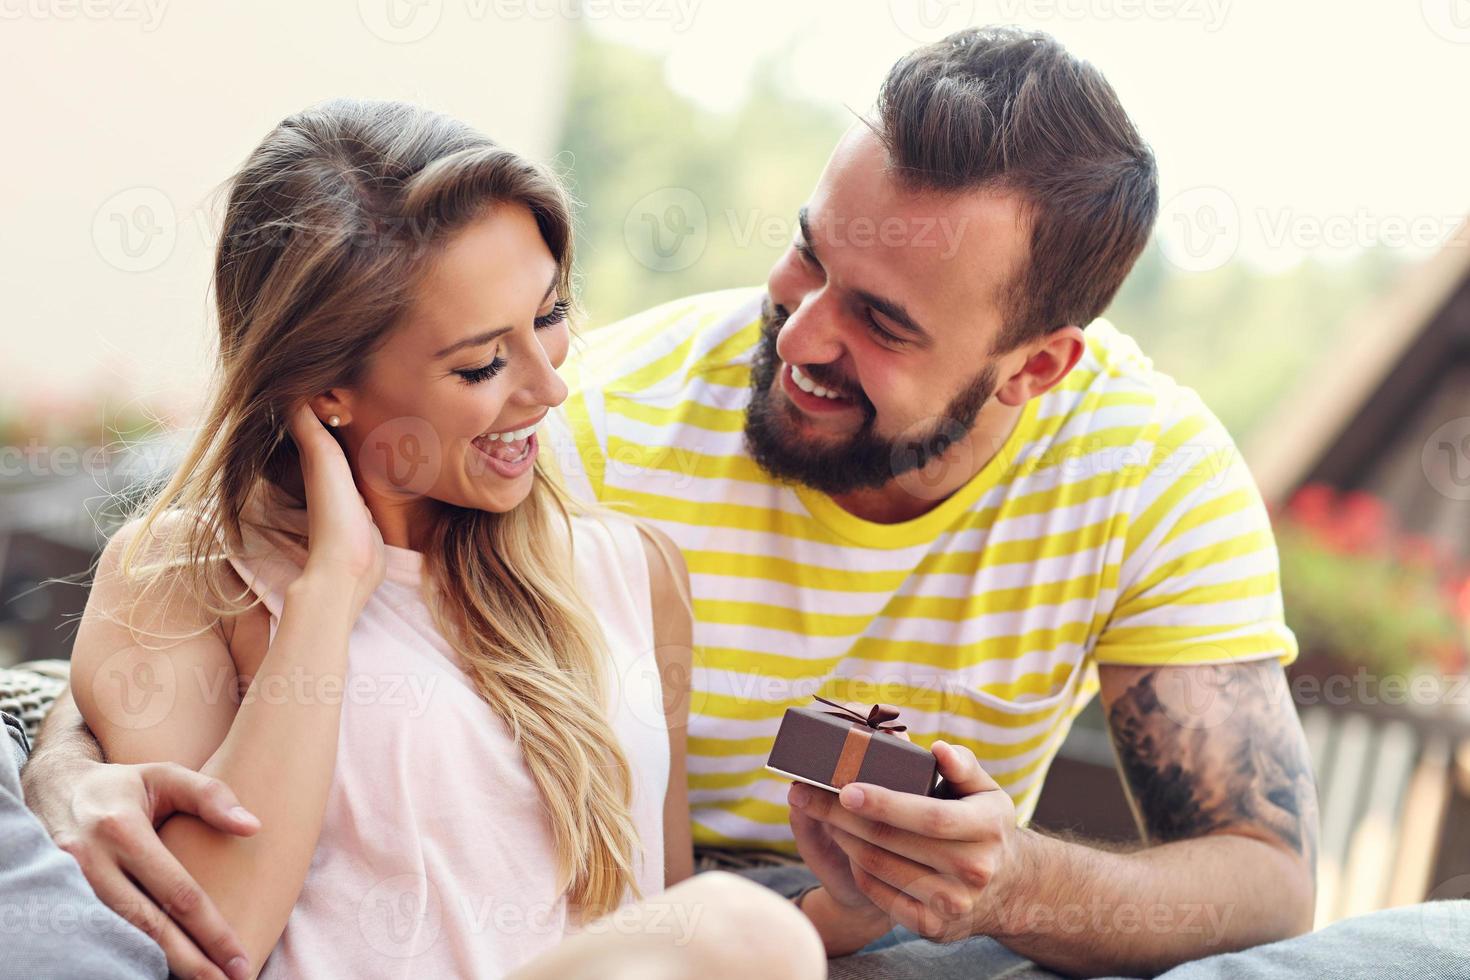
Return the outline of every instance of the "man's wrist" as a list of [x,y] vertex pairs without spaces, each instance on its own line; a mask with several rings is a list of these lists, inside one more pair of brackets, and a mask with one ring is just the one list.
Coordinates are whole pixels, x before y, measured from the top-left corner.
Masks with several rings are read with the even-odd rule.
[[1059,857],[1054,848],[1064,843],[1027,828],[1018,826],[1009,843],[1004,874],[996,877],[985,891],[983,910],[974,925],[973,934],[986,935],[1001,941],[1030,933],[1036,904],[1050,901],[1047,895],[1055,895],[1049,886],[1054,877],[1052,872]]
[[78,717],[75,725],[65,728],[52,727],[44,731],[44,740],[39,742],[20,774],[23,795],[28,806],[50,831],[53,807],[65,807],[69,802],[69,790],[82,775],[94,767],[104,765],[96,742]]

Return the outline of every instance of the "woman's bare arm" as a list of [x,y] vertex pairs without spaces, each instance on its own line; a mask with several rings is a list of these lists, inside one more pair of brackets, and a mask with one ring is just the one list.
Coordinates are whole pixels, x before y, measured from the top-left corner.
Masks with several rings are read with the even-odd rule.
[[[222,833],[189,814],[177,814],[162,827],[161,838],[240,935],[255,973],[278,941],[302,885],[317,839],[334,768],[349,634],[364,603],[382,580],[385,560],[381,538],[356,488],[343,450],[304,404],[292,414],[291,433],[300,449],[308,506],[310,553],[302,574],[288,587],[276,634],[241,696],[232,653],[205,613],[178,601],[149,606],[120,575],[119,560],[129,528],[114,538],[104,553],[73,652],[73,692],[79,707],[110,760],[122,762],[176,761],[224,781],[261,823],[260,833],[245,839]],[[148,632],[188,639],[141,644],[128,619]]]
[[[237,710],[238,676],[227,646],[208,623],[189,623],[190,612],[176,608],[157,616],[143,615],[164,633],[204,626],[202,634],[161,648],[145,649],[118,619],[132,606],[130,591],[117,574],[116,560],[125,536],[118,536],[107,548],[73,651],[73,690],[79,708],[110,760],[127,763],[176,762],[227,782],[243,805],[260,819],[262,830],[250,839],[223,834],[191,815],[176,815],[163,826],[160,836],[240,936],[252,966],[257,970],[277,941],[302,884],[316,840],[335,759],[340,704],[296,696],[289,683],[293,673],[318,683],[344,674],[351,612],[349,591],[303,579],[290,586],[278,632]],[[259,696],[272,683],[278,684],[282,696]]]
[[665,887],[671,886],[693,875],[693,856],[686,770],[686,752],[693,636],[692,607],[687,567],[677,546],[661,531],[641,525],[649,569],[657,661],[662,682],[666,720],[670,743],[670,766],[664,813]]

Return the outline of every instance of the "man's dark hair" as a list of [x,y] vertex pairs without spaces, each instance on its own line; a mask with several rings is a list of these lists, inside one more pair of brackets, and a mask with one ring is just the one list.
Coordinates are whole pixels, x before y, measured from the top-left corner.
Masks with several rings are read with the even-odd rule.
[[909,53],[890,70],[880,92],[874,129],[885,146],[897,179],[912,190],[957,191],[988,189],[1020,193],[1030,224],[1030,260],[1006,291],[1006,324],[993,349],[1003,352],[1068,324],[1085,325],[1103,313],[1146,244],[1159,210],[1155,157],[1126,114],[1112,88],[1094,65],[1074,57],[1049,34],[1012,28],[967,29]]

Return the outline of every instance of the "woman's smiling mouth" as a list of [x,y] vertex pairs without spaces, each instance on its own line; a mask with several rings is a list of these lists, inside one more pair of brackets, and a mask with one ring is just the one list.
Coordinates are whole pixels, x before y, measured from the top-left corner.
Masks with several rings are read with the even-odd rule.
[[535,433],[546,413],[529,424],[515,428],[486,433],[474,438],[471,443],[493,471],[507,479],[518,477],[527,471],[535,460],[539,446]]

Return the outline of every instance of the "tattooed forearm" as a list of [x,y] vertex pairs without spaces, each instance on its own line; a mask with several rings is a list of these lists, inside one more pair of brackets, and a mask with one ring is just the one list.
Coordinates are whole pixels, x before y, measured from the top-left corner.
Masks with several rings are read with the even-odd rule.
[[1218,666],[1140,668],[1126,672],[1126,680],[1112,691],[1108,712],[1109,725],[1133,808],[1145,837],[1152,843],[1186,839],[1223,830],[1275,838],[1305,858],[1315,874],[1317,822],[1316,792],[1304,736],[1279,663],[1270,661]]

